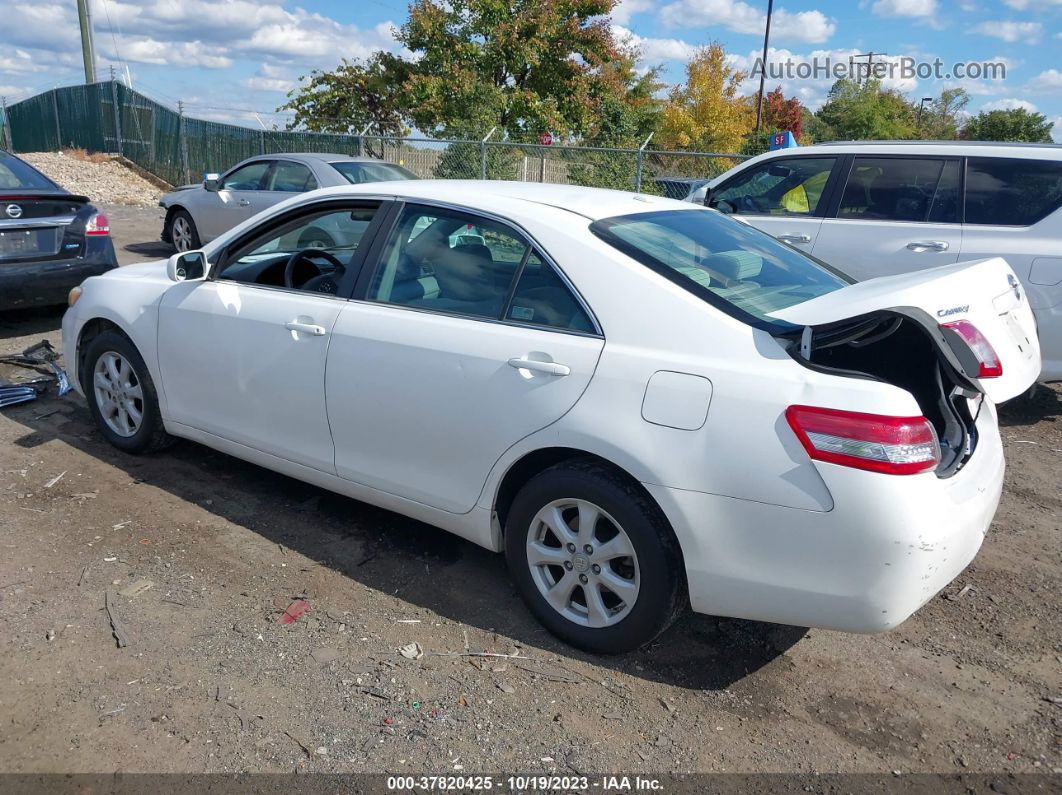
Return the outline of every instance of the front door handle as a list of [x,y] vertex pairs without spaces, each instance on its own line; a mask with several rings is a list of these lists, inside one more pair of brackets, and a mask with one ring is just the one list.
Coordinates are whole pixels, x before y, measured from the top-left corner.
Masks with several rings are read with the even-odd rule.
[[811,237],[807,234],[783,234],[776,236],[778,240],[789,243],[811,243]]
[[238,206],[244,207],[248,207],[251,206],[251,202],[249,200],[245,199],[239,199],[238,202]]
[[935,251],[940,252],[949,250],[949,243],[945,241],[914,241],[907,244],[906,248],[915,252]]
[[295,321],[292,321],[285,324],[285,328],[288,330],[313,336],[326,336],[327,330],[322,326],[314,324]]
[[570,367],[553,362],[542,361],[525,358],[512,358],[508,360],[508,364],[513,367],[521,370],[561,377],[569,375],[571,371]]

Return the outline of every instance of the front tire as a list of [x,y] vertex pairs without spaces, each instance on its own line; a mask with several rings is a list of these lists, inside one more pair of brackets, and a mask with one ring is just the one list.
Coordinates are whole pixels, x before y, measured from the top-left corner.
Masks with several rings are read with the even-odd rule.
[[182,209],[177,209],[170,216],[168,222],[168,238],[178,253],[196,250],[201,247],[201,242],[196,225],[190,214]]
[[144,360],[130,340],[116,331],[108,330],[91,339],[83,357],[82,383],[90,410],[99,429],[110,444],[126,453],[139,454],[162,449],[175,441],[164,429],[155,388]]
[[591,461],[574,461],[551,467],[530,480],[515,497],[506,522],[505,547],[507,561],[517,590],[537,619],[558,638],[587,652],[610,654],[628,652],[649,643],[671,625],[687,604],[684,572],[679,548],[672,530],[656,505],[629,478]]

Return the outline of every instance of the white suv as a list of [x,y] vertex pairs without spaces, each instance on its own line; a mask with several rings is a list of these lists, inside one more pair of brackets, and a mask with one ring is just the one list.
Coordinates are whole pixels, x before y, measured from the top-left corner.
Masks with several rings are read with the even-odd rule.
[[873,141],[818,145],[770,152],[744,162],[711,181],[705,204],[737,217],[861,280],[997,255],[1005,258],[1024,286],[1038,324],[1043,360],[1042,381],[1062,381],[1062,146],[960,142],[888,142]]

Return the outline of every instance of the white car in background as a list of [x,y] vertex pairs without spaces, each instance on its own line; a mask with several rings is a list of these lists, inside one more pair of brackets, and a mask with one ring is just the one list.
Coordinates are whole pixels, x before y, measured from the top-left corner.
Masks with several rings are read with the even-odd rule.
[[774,151],[744,162],[711,181],[707,205],[735,216],[861,280],[966,261],[1002,256],[1013,270],[1037,319],[1042,347],[1044,381],[1062,381],[1062,145],[965,142],[867,141],[819,145]]
[[[182,437],[337,492],[443,528],[506,556],[517,589],[537,618],[561,639],[592,652],[621,652],[649,642],[690,604],[697,612],[861,632],[893,628],[954,578],[976,554],[1001,497],[1004,463],[995,404],[1027,390],[1040,373],[1033,314],[1008,265],[996,258],[854,283],[844,275],[718,212],[673,200],[589,188],[512,182],[424,181],[353,186],[292,198],[195,251],[93,277],[74,293],[62,326],[65,360],[104,437],[119,449],[140,454]],[[348,228],[350,243],[326,249],[285,244],[322,221]]]
[[[256,214],[298,193],[328,187],[383,181],[417,179],[416,175],[401,166],[373,158],[325,153],[285,153],[252,157],[238,163],[223,174],[208,174],[202,183],[183,186],[164,195],[158,205],[166,210],[161,238],[180,252],[196,249]],[[304,247],[314,244],[323,247],[336,244],[335,229],[315,228],[303,230]]]

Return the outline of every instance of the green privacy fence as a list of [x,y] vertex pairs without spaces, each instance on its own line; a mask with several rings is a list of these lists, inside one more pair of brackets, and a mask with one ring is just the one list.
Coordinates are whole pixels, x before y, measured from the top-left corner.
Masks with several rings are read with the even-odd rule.
[[422,178],[502,179],[584,185],[642,191],[684,198],[693,183],[719,174],[745,159],[739,155],[682,152],[579,146],[547,146],[486,139],[470,141],[386,137],[259,129],[188,117],[115,81],[55,88],[1,109],[7,123],[0,127],[0,143],[15,152],[52,151],[68,148],[117,153],[172,185],[199,181],[206,172],[222,172],[249,156],[287,152],[327,152],[374,157],[404,166]]

